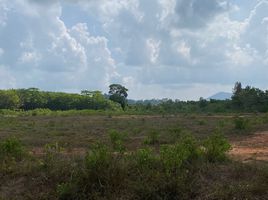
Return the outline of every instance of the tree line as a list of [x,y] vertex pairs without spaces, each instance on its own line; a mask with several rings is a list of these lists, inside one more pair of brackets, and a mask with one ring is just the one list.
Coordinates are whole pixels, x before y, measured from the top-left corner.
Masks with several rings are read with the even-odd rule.
[[42,91],[36,88],[0,90],[0,109],[11,109],[15,110],[19,109],[26,110],[40,109],[61,110],[70,110],[74,109],[79,110],[85,109],[100,110],[128,110],[143,113],[143,112],[162,113],[178,113],[182,112],[186,113],[195,112],[216,112],[220,113],[225,112],[268,112],[268,91],[263,91],[257,88],[247,86],[243,88],[241,83],[237,82],[234,87],[232,99],[220,100],[216,100],[212,99],[208,100],[201,98],[197,101],[185,101],[166,99],[159,100],[129,101],[127,99],[128,93],[128,89],[119,84],[114,84],[110,85],[108,94],[103,94],[99,91],[82,90],[80,94],[73,94],[61,92],[52,92]]
[[87,91],[85,90],[80,93],[82,94],[74,94],[59,92],[51,92],[41,91],[36,88],[30,88],[28,89],[20,89],[0,90],[0,109],[14,109],[31,110],[39,108],[49,109],[54,110],[68,110],[75,109],[80,110],[84,109],[103,110],[120,109],[119,105],[108,99],[99,91]]

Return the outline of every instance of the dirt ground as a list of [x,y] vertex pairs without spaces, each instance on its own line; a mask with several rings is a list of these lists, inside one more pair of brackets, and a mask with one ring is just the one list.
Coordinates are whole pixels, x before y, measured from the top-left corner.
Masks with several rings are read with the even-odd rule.
[[263,131],[265,132],[258,132],[254,134],[249,136],[245,136],[242,140],[235,140],[231,142],[232,144],[232,149],[229,153],[232,158],[240,160],[244,162],[247,162],[255,160],[260,161],[268,161],[268,131]]

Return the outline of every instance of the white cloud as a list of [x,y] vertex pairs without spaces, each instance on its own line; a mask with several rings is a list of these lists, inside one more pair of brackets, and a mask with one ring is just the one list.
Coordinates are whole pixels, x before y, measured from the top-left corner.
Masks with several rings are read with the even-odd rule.
[[156,63],[157,60],[159,56],[159,52],[161,43],[161,41],[155,41],[154,39],[150,38],[146,40],[146,45],[148,49],[151,63]]
[[15,88],[16,86],[16,81],[15,77],[13,77],[9,69],[6,67],[0,64],[0,82],[1,88],[9,89],[10,88]]
[[190,47],[183,41],[178,45],[177,49],[178,53],[179,53],[184,57],[190,60],[190,53],[191,47]]
[[[215,0],[157,0],[101,0],[97,1],[75,0],[44,1],[30,0],[20,0],[12,1],[0,0],[0,65],[5,66],[5,70],[12,76],[19,87],[33,86],[48,89],[68,90],[91,89],[100,89],[105,91],[110,82],[120,82],[129,86],[133,97],[152,97],[155,93],[157,97],[166,96],[182,98],[205,96],[200,93],[208,94],[211,86],[219,85],[215,90],[225,89],[238,80],[249,82],[253,79],[258,83],[262,82],[268,72],[267,66],[268,60],[268,0],[258,1],[246,18],[238,17],[232,17],[242,12],[245,5],[230,3],[233,1]],[[70,23],[62,15],[66,9],[65,16],[74,11],[78,20]],[[75,6],[74,10],[67,10]]]
[[3,56],[4,52],[4,51],[1,47],[0,49],[0,57]]
[[[10,7],[9,17],[7,20],[7,25],[4,31],[0,32],[0,37],[6,39],[3,43],[5,50],[7,48],[5,60],[0,61],[0,63],[10,67],[10,71],[21,85],[19,87],[29,87],[33,86],[48,89],[60,88],[65,89],[78,90],[83,88],[100,89],[105,89],[113,78],[117,79],[119,76],[115,68],[115,63],[107,46],[108,40],[102,36],[91,36],[86,24],[79,23],[71,28],[69,30],[60,17],[62,8],[59,3],[48,3],[30,0],[25,2],[21,0],[11,5],[5,4]],[[16,26],[21,30],[15,32]],[[12,40],[8,35],[12,34]]]

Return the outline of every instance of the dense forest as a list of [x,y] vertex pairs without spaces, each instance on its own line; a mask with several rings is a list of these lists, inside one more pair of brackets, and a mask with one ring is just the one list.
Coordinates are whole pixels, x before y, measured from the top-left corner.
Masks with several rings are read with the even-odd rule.
[[53,92],[41,91],[36,88],[0,90],[0,109],[23,110],[45,109],[56,110],[81,110],[85,109],[98,110],[123,110],[141,112],[166,113],[195,112],[214,112],[218,113],[227,112],[268,112],[268,90],[264,91],[250,86],[243,88],[241,83],[237,82],[234,86],[232,100],[218,100],[212,99],[208,100],[201,98],[197,101],[184,101],[167,99],[157,100],[141,100],[139,101],[127,100],[127,90],[124,86],[117,84],[113,84],[109,86],[109,94],[104,94],[99,91],[92,91],[84,90],[79,94],[75,94],[59,92]]

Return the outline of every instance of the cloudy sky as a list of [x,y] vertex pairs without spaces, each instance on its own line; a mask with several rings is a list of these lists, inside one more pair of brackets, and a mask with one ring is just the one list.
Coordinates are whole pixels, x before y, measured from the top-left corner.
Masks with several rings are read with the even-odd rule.
[[268,88],[268,0],[262,0],[97,0],[0,0],[0,88],[20,88],[37,87],[43,90],[77,92],[83,89],[107,91],[110,83],[120,83],[129,88],[129,97],[134,99],[159,98],[197,99],[201,96],[206,97],[220,91],[231,92],[235,81],[241,81],[244,85],[249,84],[264,89]]

